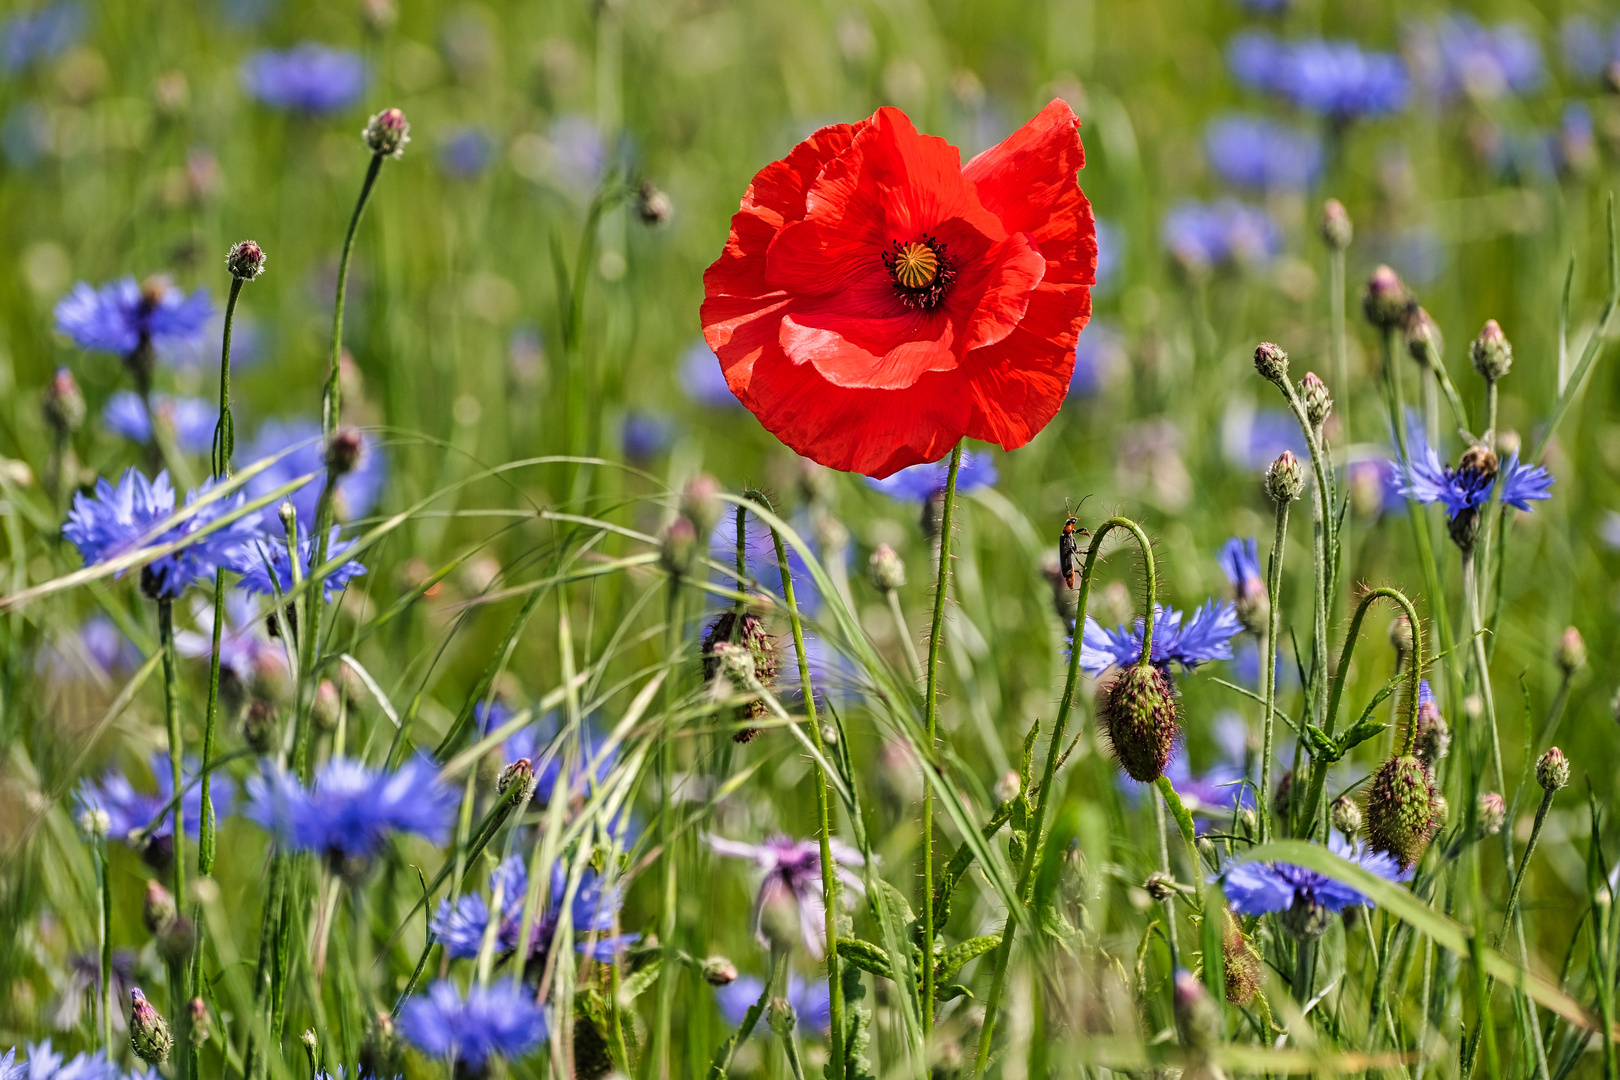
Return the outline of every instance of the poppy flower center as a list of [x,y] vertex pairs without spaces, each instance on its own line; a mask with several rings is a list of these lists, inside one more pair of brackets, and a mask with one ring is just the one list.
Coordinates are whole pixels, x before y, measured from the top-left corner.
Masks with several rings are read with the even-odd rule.
[[883,254],[882,258],[894,284],[898,297],[905,306],[914,310],[931,311],[942,302],[956,274],[946,257],[945,246],[926,235],[919,240],[906,243],[894,241],[892,250]]

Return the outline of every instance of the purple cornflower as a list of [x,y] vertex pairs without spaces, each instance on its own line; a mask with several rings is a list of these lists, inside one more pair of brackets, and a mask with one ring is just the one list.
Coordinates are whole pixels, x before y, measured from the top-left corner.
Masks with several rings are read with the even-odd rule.
[[[124,1080],[125,1075],[114,1062],[109,1061],[104,1049],[88,1055],[82,1051],[70,1060],[53,1050],[51,1040],[47,1040],[40,1044],[27,1044],[28,1057],[26,1062],[17,1062],[15,1047],[0,1058],[0,1080]],[[130,1080],[141,1080],[147,1075],[144,1069],[128,1074]]]
[[[154,394],[151,400],[151,411],[173,436],[176,446],[185,453],[206,453],[211,449],[218,416],[217,406],[199,398]],[[140,396],[132,391],[121,391],[112,395],[103,409],[102,420],[106,427],[114,433],[137,443],[151,442],[153,435],[151,418]]]
[[[132,832],[143,829],[156,819],[173,797],[171,764],[166,755],[160,752],[152,755],[149,765],[157,791],[149,794],[138,792],[125,774],[117,770],[108,770],[99,781],[85,780],[78,787],[76,801],[81,809],[105,811],[109,818],[108,838],[124,841]],[[201,810],[201,786],[191,782],[197,777],[198,761],[188,756],[182,763],[184,794],[182,800],[184,822],[188,836],[198,835]],[[223,817],[234,798],[234,785],[225,773],[215,770],[211,783],[211,796]],[[151,837],[156,843],[172,839],[172,816],[166,813]]]
[[74,0],[64,0],[29,11],[17,12],[0,25],[0,71],[8,75],[17,73],[35,61],[55,57],[70,48],[82,35],[86,19],[83,5]]
[[[795,972],[789,972],[785,997],[793,1009],[799,1029],[825,1035],[831,1031],[830,995],[827,983],[822,980],[806,980]],[[756,977],[744,975],[715,990],[716,1002],[724,1019],[734,1028],[741,1024],[748,1009],[756,1003],[764,988],[764,982]],[[754,1034],[763,1037],[770,1034],[767,1024],[761,1023],[754,1028]]]
[[1566,65],[1572,73],[1583,79],[1592,80],[1600,78],[1610,64],[1620,60],[1620,22],[1613,23],[1606,30],[1584,15],[1573,15],[1564,20],[1560,29],[1560,38]]
[[[429,927],[452,958],[473,958],[479,955],[490,921],[496,921],[495,951],[500,955],[517,950],[528,886],[527,869],[521,856],[513,856],[503,861],[490,876],[490,897],[499,889],[501,896],[500,908],[492,914],[489,902],[480,894],[465,895],[453,904],[442,899]],[[586,869],[578,884],[570,908],[573,935],[579,952],[601,962],[612,964],[625,948],[639,939],[639,935],[612,935],[623,902],[622,891],[617,885],[607,890],[594,870]],[[536,914],[525,962],[543,966],[559,926],[568,875],[560,861],[553,864],[546,910]]]
[[[950,465],[947,458],[938,462],[918,464],[901,469],[883,479],[865,478],[868,486],[897,500],[924,503],[944,493]],[[989,454],[964,451],[958,471],[957,484],[958,494],[995,484],[999,476],[993,459]]]
[[568,114],[555,119],[547,130],[545,139],[550,151],[548,171],[562,189],[574,195],[586,195],[598,186],[608,163],[608,148],[600,126],[590,117],[578,114]]
[[[115,488],[100,478],[93,498],[77,492],[62,535],[78,548],[86,566],[102,563],[144,547],[175,542],[196,533],[246,502],[242,491],[213,500],[180,523],[160,533],[153,530],[174,512],[175,496],[165,471],[149,482],[139,470],[131,466]],[[142,590],[154,598],[174,599],[191,583],[211,578],[218,567],[229,564],[238,550],[258,537],[258,522],[245,516],[176,551],[147,563],[142,571]],[[212,481],[187,495],[186,506],[192,506],[210,490]]]
[[[243,684],[251,684],[257,677],[278,672],[285,668],[286,658],[282,645],[271,640],[266,633],[265,623],[250,595],[242,590],[231,590],[226,595],[220,646],[220,661],[222,670],[234,676]],[[204,601],[194,605],[194,615],[198,630],[177,630],[174,644],[180,654],[189,658],[211,658],[212,651],[213,607]]]
[[86,654],[108,673],[132,670],[138,665],[142,658],[139,651],[110,618],[104,615],[95,615],[86,619],[79,632],[80,641]]
[[[318,501],[326,483],[327,474],[319,422],[302,418],[284,421],[272,420],[264,422],[254,440],[241,451],[237,460],[254,462],[281,454],[276,461],[244,485],[251,498],[262,497],[305,474],[316,474],[288,497],[295,507],[298,522],[305,528],[314,528]],[[338,519],[347,521],[364,517],[374,508],[387,478],[386,460],[370,434],[361,431],[361,456],[353,469],[339,478],[333,506]],[[267,505],[262,514],[266,530],[279,538],[283,533],[276,505]]]
[[1068,400],[1094,396],[1113,380],[1126,366],[1127,358],[1124,337],[1113,324],[1105,320],[1093,319],[1078,337],[1075,349],[1075,363],[1071,377]]
[[[284,540],[262,537],[237,549],[229,566],[241,575],[240,585],[248,594],[270,596],[291,591],[293,584],[292,570],[288,547]],[[326,576],[323,586],[323,597],[329,603],[334,593],[345,590],[352,578],[366,573],[366,567],[350,558]],[[314,554],[309,533],[300,526],[298,545],[301,573],[308,570]],[[333,526],[328,535],[327,559],[335,559],[354,546],[352,541],[339,541],[339,526]],[[275,576],[274,584],[270,576],[273,568]]]
[[461,180],[474,179],[485,171],[493,157],[495,146],[488,134],[478,127],[459,127],[450,132],[441,145],[439,156],[440,167],[450,177]]
[[741,404],[728,385],[716,357],[705,341],[699,340],[683,353],[679,362],[678,376],[680,385],[688,399],[697,404],[720,408],[742,408]]
[[[1370,899],[1357,890],[1326,875],[1293,864],[1253,862],[1235,864],[1229,861],[1220,873],[1209,880],[1221,882],[1226,897],[1234,911],[1248,916],[1285,912],[1285,926],[1298,938],[1313,939],[1326,930],[1328,916],[1353,906],[1373,906]],[[1411,873],[1402,873],[1396,860],[1387,853],[1354,847],[1335,832],[1330,835],[1328,850],[1389,881],[1405,880]]]
[[1522,95],[1539,88],[1544,75],[1541,47],[1533,35],[1519,23],[1503,23],[1489,28],[1468,15],[1452,14],[1441,17],[1433,25],[1420,27],[1412,36],[1411,54],[1420,78],[1437,99],[1446,103],[1464,95],[1479,100],[1494,100],[1509,92]]
[[[764,874],[753,908],[752,917],[756,939],[763,945],[769,945],[763,924],[766,908],[789,902],[796,906],[805,947],[813,957],[819,959],[825,951],[824,905],[821,893],[821,864],[819,842],[815,840],[795,841],[778,834],[757,845],[709,836],[709,844],[721,855],[752,860]],[[861,878],[848,868],[864,864],[859,852],[833,839],[830,847],[840,880],[850,892],[865,893]]]
[[1269,407],[1256,408],[1247,399],[1235,398],[1228,405],[1222,420],[1222,447],[1224,455],[1230,464],[1246,470],[1261,470],[1270,464],[1285,450],[1291,451],[1303,464],[1309,461],[1308,445],[1296,419],[1287,411]]
[[423,1053],[452,1061],[480,1076],[491,1057],[520,1058],[547,1038],[545,1014],[535,1002],[533,992],[503,979],[484,986],[472,986],[464,999],[455,983],[446,979],[432,984],[426,995],[408,1000],[399,1014],[399,1029],[404,1038]]
[[1237,186],[1260,191],[1292,190],[1303,191],[1315,183],[1324,165],[1324,152],[1321,140],[1315,133],[1282,124],[1262,116],[1232,114],[1215,119],[1205,130],[1205,152],[1211,166],[1222,179]]
[[645,462],[655,458],[669,448],[673,439],[674,427],[670,419],[664,415],[631,410],[625,417],[622,426],[622,443],[625,457],[632,462]]
[[[1156,605],[1151,662],[1165,671],[1173,661],[1187,671],[1212,660],[1233,658],[1231,639],[1243,630],[1232,601],[1210,599],[1187,618],[1177,609]],[[1098,677],[1111,666],[1128,667],[1141,659],[1143,621],[1139,616],[1132,626],[1106,630],[1088,614],[1082,638],[1081,666],[1091,677]]]
[[420,757],[407,761],[395,772],[369,768],[358,760],[331,758],[316,774],[312,788],[305,789],[293,776],[267,768],[263,775],[248,780],[246,816],[294,848],[320,853],[337,866],[348,867],[377,855],[390,833],[414,832],[437,844],[445,841],[458,800],[458,794],[440,780],[432,763]]
[[1401,493],[1421,503],[1441,502],[1451,520],[1466,510],[1475,510],[1489,501],[1494,486],[1499,485],[1502,503],[1524,511],[1530,511],[1529,502],[1550,499],[1550,487],[1554,480],[1544,467],[1521,464],[1516,450],[1497,468],[1494,456],[1485,451],[1467,453],[1458,467],[1445,466],[1417,427],[1409,432],[1409,449],[1412,460],[1395,462],[1401,477]]
[[192,341],[203,332],[214,310],[207,290],[200,289],[189,296],[162,278],[150,278],[143,287],[132,277],[126,277],[97,289],[82,281],[54,307],[56,328],[82,349],[114,353],[128,361],[145,348],[161,343]]
[[1228,198],[1209,205],[1191,200],[1179,203],[1166,216],[1161,231],[1161,239],[1167,251],[1187,270],[1201,272],[1221,267],[1263,264],[1276,255],[1281,247],[1280,231],[1265,210]]
[[1343,123],[1357,118],[1396,112],[1405,107],[1410,91],[1409,79],[1400,58],[1388,53],[1365,51],[1355,42],[1321,40],[1283,41],[1268,33],[1253,31],[1236,35],[1228,45],[1228,62],[1235,76],[1245,84],[1284,98],[1299,108]]
[[363,60],[354,52],[332,49],[316,43],[308,42],[282,52],[267,50],[254,53],[242,66],[241,78],[244,89],[262,103],[275,108],[313,114],[337,112],[354,104],[365,89],[367,74]]

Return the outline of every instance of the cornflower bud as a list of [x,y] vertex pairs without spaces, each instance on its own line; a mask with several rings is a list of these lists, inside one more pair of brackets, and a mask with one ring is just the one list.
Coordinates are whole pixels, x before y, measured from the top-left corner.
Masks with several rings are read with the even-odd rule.
[[194,1046],[200,1046],[207,1042],[211,1035],[209,1016],[206,1004],[202,998],[196,996],[189,1004],[189,1039]]
[[519,796],[520,800],[532,797],[536,786],[536,780],[531,760],[527,758],[518,758],[503,769],[496,783],[497,795],[505,796],[516,785],[527,789]]
[[1570,782],[1570,763],[1559,747],[1555,746],[1546,751],[1537,762],[1536,769],[1537,781],[1544,791],[1550,794],[1562,789]]
[[729,985],[737,979],[739,974],[735,965],[727,957],[715,955],[705,959],[702,964],[702,974],[704,979],[709,985],[719,987]]
[[107,838],[110,828],[110,816],[104,809],[87,807],[77,817],[77,825],[87,838],[96,843]]
[[1256,370],[1263,378],[1282,387],[1286,387],[1288,372],[1288,355],[1278,346],[1269,342],[1263,342],[1255,349],[1254,362]]
[[1495,382],[1507,374],[1512,365],[1512,347],[1496,320],[1488,320],[1470,347],[1470,357],[1477,372],[1488,382]]
[[1432,360],[1440,355],[1443,350],[1443,341],[1439,328],[1427,311],[1419,305],[1413,305],[1409,310],[1403,325],[1408,350],[1413,360],[1428,367]]
[[1499,834],[1504,826],[1507,814],[1505,801],[1498,792],[1481,792],[1477,798],[1476,811],[1476,839],[1485,839]]
[[323,679],[318,683],[311,707],[311,718],[316,728],[323,732],[335,731],[341,711],[341,699],[335,684],[330,680]]
[[1570,626],[1564,631],[1555,654],[1555,658],[1558,666],[1566,678],[1571,676],[1586,663],[1587,653],[1582,636],[1576,627]]
[[1261,959],[1241,928],[1229,907],[1223,910],[1225,928],[1222,948],[1225,976],[1225,999],[1229,1004],[1243,1006],[1248,1005],[1260,988],[1261,976]]
[[1432,769],[1448,754],[1450,740],[1449,727],[1439,711],[1436,703],[1430,700],[1420,703],[1418,712],[1416,734],[1414,738],[1414,754]]
[[308,1051],[313,1054],[318,1047],[318,1039],[314,1030],[311,1028],[305,1030],[301,1037],[301,1041]]
[[1363,816],[1360,806],[1347,796],[1341,796],[1331,804],[1330,815],[1332,825],[1342,833],[1347,840],[1353,840],[1361,830],[1363,823]]
[[1353,241],[1353,225],[1345,207],[1338,199],[1329,198],[1324,203],[1319,225],[1320,235],[1329,248],[1336,251],[1344,251]]
[[1276,503],[1284,503],[1299,499],[1304,485],[1304,469],[1292,451],[1284,450],[1267,469],[1264,479],[1264,485],[1267,495]]
[[699,545],[697,532],[692,522],[684,516],[677,518],[666,527],[660,542],[660,561],[666,571],[675,577],[684,577],[691,572],[699,556]]
[[1368,278],[1363,297],[1363,311],[1369,323],[1382,330],[1394,329],[1402,325],[1412,301],[1404,285],[1395,271],[1386,265],[1379,265]]
[[179,962],[192,955],[197,938],[196,927],[193,921],[183,914],[177,914],[158,929],[155,936],[155,942],[159,955],[172,962]]
[[1098,725],[1119,764],[1132,779],[1145,783],[1155,781],[1163,774],[1179,729],[1179,709],[1174,688],[1168,677],[1154,665],[1138,663],[1120,670],[1099,692]]
[[[1499,457],[1487,446],[1480,444],[1471,445],[1461,456],[1456,472],[1458,476],[1473,479],[1487,491],[1499,471]],[[1448,532],[1455,545],[1463,552],[1470,551],[1477,540],[1483,520],[1477,506],[1466,506],[1448,521]]]
[[242,721],[242,732],[245,743],[256,753],[262,755],[269,753],[274,746],[278,726],[278,720],[273,702],[256,696],[249,704]]
[[902,588],[906,585],[906,573],[904,561],[887,543],[878,546],[870,557],[869,566],[869,574],[871,582],[876,589],[885,593]]
[[1307,943],[1319,939],[1331,925],[1333,912],[1306,893],[1298,893],[1289,908],[1282,912],[1281,921],[1286,932],[1297,941]]
[[325,463],[331,476],[339,477],[351,472],[356,466],[360,458],[362,450],[362,440],[359,430],[350,426],[336,431],[328,442],[325,451]]
[[640,218],[645,224],[655,227],[666,224],[673,215],[673,204],[668,194],[649,180],[642,182],[638,189],[636,201],[636,210]]
[[277,507],[277,515],[283,527],[284,532],[289,536],[293,535],[296,524],[296,509],[290,501],[285,500]]
[[1219,1041],[1223,1025],[1219,1009],[1210,997],[1201,980],[1185,969],[1177,970],[1174,983],[1174,1010],[1176,1023],[1184,1043],[1190,1050],[1206,1055]]
[[159,1066],[166,1063],[174,1043],[167,1023],[138,987],[131,990],[132,1008],[129,1026],[131,1048],[141,1059],[154,1066]]
[[1308,422],[1314,427],[1320,427],[1331,412],[1333,403],[1331,395],[1324,382],[1312,372],[1307,372],[1300,382],[1298,387]]
[[233,278],[245,281],[252,281],[264,272],[267,260],[266,254],[258,244],[250,239],[234,244],[229,250],[226,262],[227,269]]
[[372,116],[362,133],[364,141],[375,155],[399,158],[402,154],[403,148],[409,141],[409,124],[402,111],[397,108],[389,108]]
[[66,366],[57,368],[50,383],[46,388],[42,401],[42,412],[46,422],[58,436],[64,438],[76,432],[83,425],[87,412],[87,407],[81,392],[70,370]]
[[142,914],[142,920],[148,931],[155,935],[178,916],[178,909],[173,895],[156,881],[148,881]]
[[1144,888],[1154,900],[1163,902],[1174,896],[1176,891],[1176,882],[1170,874],[1160,871],[1153,871],[1144,882]]
[[715,478],[705,473],[701,473],[692,477],[683,488],[678,509],[680,513],[691,521],[699,536],[707,536],[714,530],[725,506],[720,498],[721,486]]
[[1374,850],[1387,852],[1396,859],[1403,870],[1413,867],[1421,858],[1440,822],[1436,817],[1436,792],[1432,774],[1426,765],[1415,756],[1403,755],[1386,760],[1373,775],[1365,808],[1368,843]]

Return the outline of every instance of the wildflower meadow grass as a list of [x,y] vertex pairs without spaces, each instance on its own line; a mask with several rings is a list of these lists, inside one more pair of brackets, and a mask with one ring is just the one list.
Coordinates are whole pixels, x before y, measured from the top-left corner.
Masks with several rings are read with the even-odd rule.
[[189,6],[17,0],[0,17],[0,1080],[570,1078],[827,1080],[1332,1075],[1620,1080],[1620,845],[1613,794],[1620,782],[1620,381],[1613,357],[1620,289],[1620,14],[1587,0],[1334,5],[1308,0],[839,0],[341,0],[210,0]]

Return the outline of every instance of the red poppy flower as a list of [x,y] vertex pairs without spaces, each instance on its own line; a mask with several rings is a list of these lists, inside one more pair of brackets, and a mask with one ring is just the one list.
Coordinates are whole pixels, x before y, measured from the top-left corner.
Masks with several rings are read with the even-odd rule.
[[885,107],[859,124],[824,127],[755,177],[735,215],[725,250],[705,274],[704,333],[733,392],[769,430],[797,452],[830,467],[882,477],[908,465],[939,460],[965,435],[1010,449],[1024,445],[1054,417],[1069,387],[1077,335],[1088,319],[1097,252],[1092,211],[1075,178],[1085,161],[1076,116],[1058,99],[1008,139],[961,166],[959,149],[938,138],[919,134],[902,111]]

